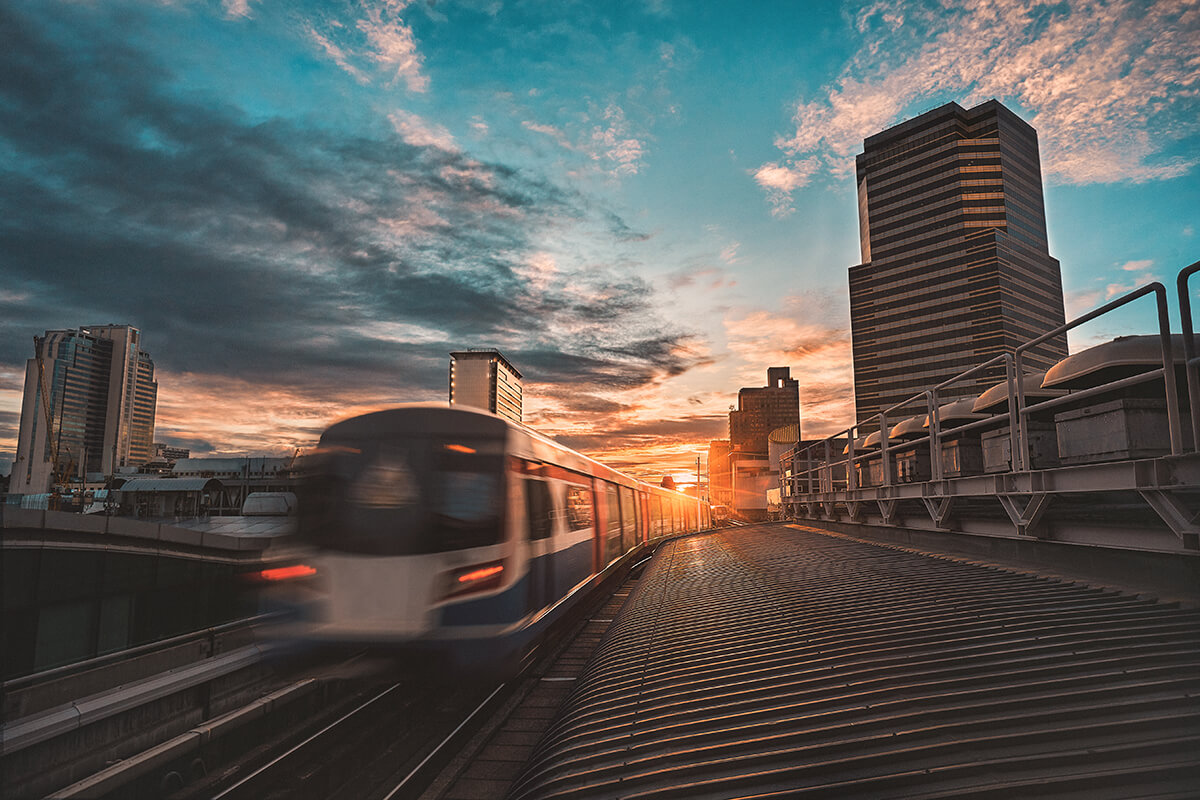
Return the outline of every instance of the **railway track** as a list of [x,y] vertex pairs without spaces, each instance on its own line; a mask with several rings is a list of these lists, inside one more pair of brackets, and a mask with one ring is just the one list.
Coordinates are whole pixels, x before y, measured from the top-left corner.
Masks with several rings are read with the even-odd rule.
[[324,800],[400,800],[422,796],[436,779],[451,786],[474,760],[463,756],[464,748],[479,750],[478,732],[498,729],[507,713],[541,684],[550,664],[576,641],[597,610],[622,601],[628,595],[633,565],[604,585],[526,660],[526,668],[518,677],[503,683],[450,683],[416,675],[386,681],[380,679],[390,671],[385,661],[363,671],[374,676],[363,680],[357,691],[342,697],[339,706],[302,735],[284,736],[247,754],[245,758],[171,796],[171,800],[282,800],[286,798],[320,798]]
[[216,800],[240,800],[244,799],[405,797],[422,778],[424,766],[453,738],[454,732],[467,723],[504,687],[471,686],[461,689],[431,686],[410,680],[372,688],[351,709],[212,796]]

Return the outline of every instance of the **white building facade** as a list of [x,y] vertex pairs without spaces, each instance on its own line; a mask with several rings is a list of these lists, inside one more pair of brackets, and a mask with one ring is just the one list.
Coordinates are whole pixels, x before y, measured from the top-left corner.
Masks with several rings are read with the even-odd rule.
[[499,351],[490,349],[452,352],[449,373],[449,403],[486,410],[518,423],[522,422],[522,404],[523,394],[522,375]]

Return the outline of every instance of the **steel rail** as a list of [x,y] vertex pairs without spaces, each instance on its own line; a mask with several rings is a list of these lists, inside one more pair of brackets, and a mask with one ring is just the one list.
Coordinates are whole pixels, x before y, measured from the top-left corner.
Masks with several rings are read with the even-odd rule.
[[431,751],[385,796],[384,800],[390,800],[394,797],[421,773],[428,763],[456,738],[461,731],[481,712],[492,702],[495,697],[510,686],[509,681],[499,685],[480,703]]
[[330,731],[352,717],[400,687],[402,683],[396,683],[363,703],[285,752],[213,797],[213,800],[218,800],[232,794],[260,775]]

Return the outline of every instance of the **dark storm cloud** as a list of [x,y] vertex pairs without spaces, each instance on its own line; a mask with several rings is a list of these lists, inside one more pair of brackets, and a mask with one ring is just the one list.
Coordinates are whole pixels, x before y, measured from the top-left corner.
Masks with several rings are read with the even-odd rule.
[[589,434],[575,434],[559,435],[556,439],[569,447],[585,452],[610,451],[654,446],[672,442],[691,442],[718,439],[727,435],[728,417],[724,415],[697,415],[677,419],[623,424],[618,433],[601,431]]
[[[581,276],[576,289],[531,292],[520,268],[537,232],[554,223],[592,226],[623,242],[645,238],[609,212],[590,211],[591,203],[534,176],[437,147],[406,144],[388,125],[354,135],[286,120],[256,120],[221,100],[177,92],[172,72],[129,44],[145,33],[137,11],[106,20],[103,10],[79,9],[69,24],[0,6],[0,166],[5,188],[0,196],[0,260],[5,274],[0,299],[0,364],[21,365],[31,352],[30,337],[46,329],[110,322],[137,324],[160,368],[274,381],[302,381],[315,388],[379,384],[441,390],[448,350],[506,334],[528,336],[518,359],[541,380],[633,386],[687,369],[693,362],[677,353],[681,334],[649,328],[652,288],[636,278]],[[569,318],[598,328],[569,338],[556,334],[554,327]]]
[[537,380],[552,383],[569,383],[576,387],[588,385],[613,389],[635,388],[660,378],[678,375],[693,367],[712,363],[712,359],[687,353],[686,345],[692,340],[684,335],[659,335],[648,338],[598,342],[586,340],[579,342],[575,353],[546,349],[514,350],[514,356],[524,368],[537,376]]

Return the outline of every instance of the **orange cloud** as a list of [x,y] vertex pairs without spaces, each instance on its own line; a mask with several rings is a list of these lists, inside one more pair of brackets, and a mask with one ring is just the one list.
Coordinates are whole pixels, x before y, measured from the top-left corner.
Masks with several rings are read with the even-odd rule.
[[852,354],[849,330],[823,319],[829,304],[826,299],[802,296],[789,299],[787,314],[778,314],[767,311],[753,311],[739,318],[730,317],[724,321],[728,349],[740,358],[744,366],[739,375],[746,386],[760,385],[769,366],[789,366],[800,387],[802,433],[805,438],[816,438],[834,434],[852,424],[854,420]]
[[339,392],[337,398],[322,397],[319,393],[286,385],[270,385],[224,376],[193,373],[172,373],[159,370],[156,375],[159,386],[155,438],[159,441],[172,441],[195,448],[197,455],[254,454],[283,454],[314,445],[325,428],[338,419],[396,404],[398,400],[375,393]]

